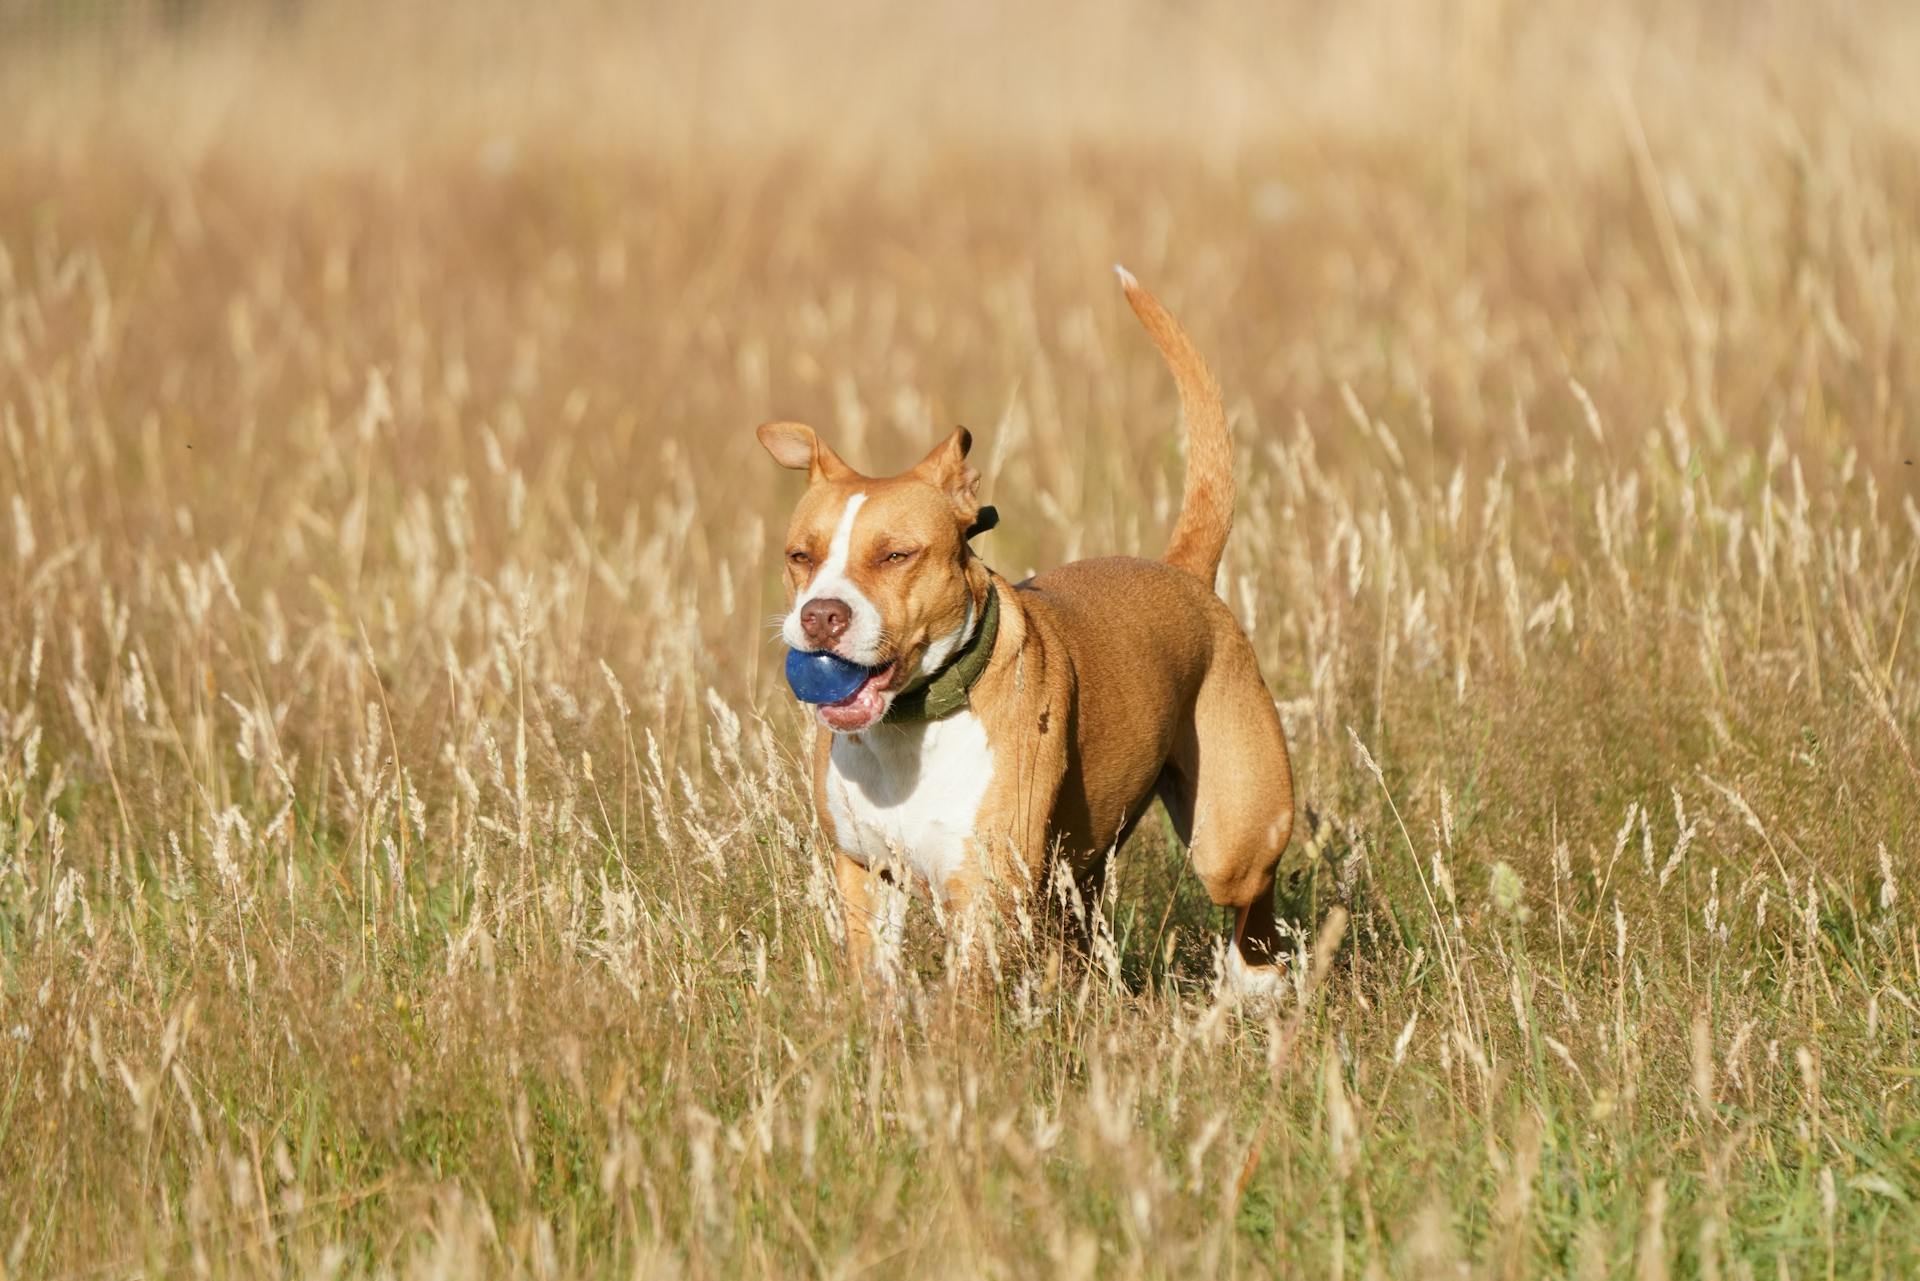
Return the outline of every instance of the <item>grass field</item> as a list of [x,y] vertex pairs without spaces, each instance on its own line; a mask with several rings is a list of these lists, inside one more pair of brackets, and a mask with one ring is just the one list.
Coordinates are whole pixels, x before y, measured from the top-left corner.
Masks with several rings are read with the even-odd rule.
[[[1890,1277],[1920,1273],[1920,621],[1910,618],[1920,547],[1920,14],[1904,4],[1093,3],[799,7],[513,7],[0,6],[0,1069],[0,1276]],[[1290,735],[1302,812],[1281,893],[1299,939],[1294,990],[1277,1010],[1241,1007],[1215,983],[1220,920],[1157,820],[1119,854],[1088,957],[1062,955],[1048,922],[1006,935],[985,1009],[950,998],[938,922],[917,908],[900,992],[869,1007],[838,965],[838,913],[801,766],[807,724],[778,681],[779,536],[797,489],[751,438],[764,418],[806,418],[858,466],[902,467],[963,421],[1004,522],[979,548],[1012,577],[1081,554],[1160,550],[1182,475],[1173,386],[1112,284],[1122,260],[1184,319],[1225,385],[1239,452],[1240,510],[1221,590],[1249,627]]]

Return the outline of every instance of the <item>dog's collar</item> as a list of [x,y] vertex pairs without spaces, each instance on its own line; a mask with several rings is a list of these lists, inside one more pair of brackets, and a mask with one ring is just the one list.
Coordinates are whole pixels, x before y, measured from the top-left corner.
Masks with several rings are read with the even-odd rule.
[[991,658],[997,631],[999,607],[997,589],[990,585],[982,612],[980,623],[973,636],[947,663],[929,678],[907,688],[894,699],[883,720],[891,724],[914,723],[941,719],[967,706],[971,687],[986,669]]

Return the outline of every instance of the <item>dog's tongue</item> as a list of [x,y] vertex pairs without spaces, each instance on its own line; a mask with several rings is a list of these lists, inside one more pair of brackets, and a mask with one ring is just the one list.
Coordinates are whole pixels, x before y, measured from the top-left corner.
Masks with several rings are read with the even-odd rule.
[[835,730],[846,732],[861,730],[876,722],[884,713],[885,705],[882,688],[891,672],[891,666],[872,673],[854,693],[839,702],[820,705],[817,710],[822,720]]

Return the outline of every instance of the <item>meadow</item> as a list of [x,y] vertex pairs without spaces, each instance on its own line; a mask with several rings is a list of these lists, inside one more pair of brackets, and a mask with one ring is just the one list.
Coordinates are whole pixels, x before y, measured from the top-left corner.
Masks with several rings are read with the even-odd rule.
[[[1920,621],[1911,620],[1920,532],[1920,13],[1898,3],[1157,3],[515,5],[14,4],[0,13],[0,1277],[1892,1277],[1920,1274]],[[1249,1007],[1218,982],[1222,925],[1158,817],[1119,852],[1084,949],[1063,947],[1057,911],[1004,930],[990,992],[954,993],[938,920],[917,906],[896,989],[870,1001],[839,964],[840,918],[806,783],[807,721],[780,683],[780,535],[798,486],[752,439],[763,419],[807,419],[857,467],[902,468],[963,422],[1002,524],[976,546],[1010,577],[1083,554],[1160,551],[1183,474],[1174,387],[1112,283],[1123,261],[1183,319],[1224,385],[1238,451],[1238,519],[1219,587],[1249,629],[1290,737],[1301,811],[1280,892],[1297,950],[1285,1001]]]

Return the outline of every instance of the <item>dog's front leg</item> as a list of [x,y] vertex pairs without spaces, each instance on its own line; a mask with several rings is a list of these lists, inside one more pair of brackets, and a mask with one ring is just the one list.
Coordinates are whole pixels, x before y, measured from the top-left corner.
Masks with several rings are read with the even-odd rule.
[[[960,867],[938,889],[949,925],[948,963],[955,993],[982,1005],[1005,963],[1023,964],[1034,942],[1034,896],[1048,866],[1051,821],[1066,760],[1057,735],[1026,746],[1025,759],[997,778],[980,811],[976,829]],[[1038,724],[1065,723],[1064,711]]]
[[1008,914],[1001,909],[1012,900],[989,867],[987,857],[978,847],[970,848],[961,868],[938,891],[946,921],[948,975],[952,996],[975,1006],[984,1005],[994,984],[994,968],[988,960],[989,954],[997,955],[997,940],[987,937],[999,929]]
[[870,870],[842,851],[837,853],[836,874],[845,932],[845,950],[847,963],[853,975],[867,975],[872,958],[874,897]]
[[[886,926],[885,914],[895,911],[892,902],[880,903],[874,882],[878,873],[850,856],[842,849],[836,849],[835,873],[845,937],[845,957],[850,974],[870,991],[877,980],[873,967],[875,930]],[[816,734],[813,775],[815,810],[830,837],[835,836],[827,804],[826,783],[832,734],[822,729]]]
[[849,970],[870,996],[891,985],[898,976],[904,942],[905,918],[909,896],[895,868],[870,868],[841,851],[837,856],[836,873],[846,940],[846,959]]

